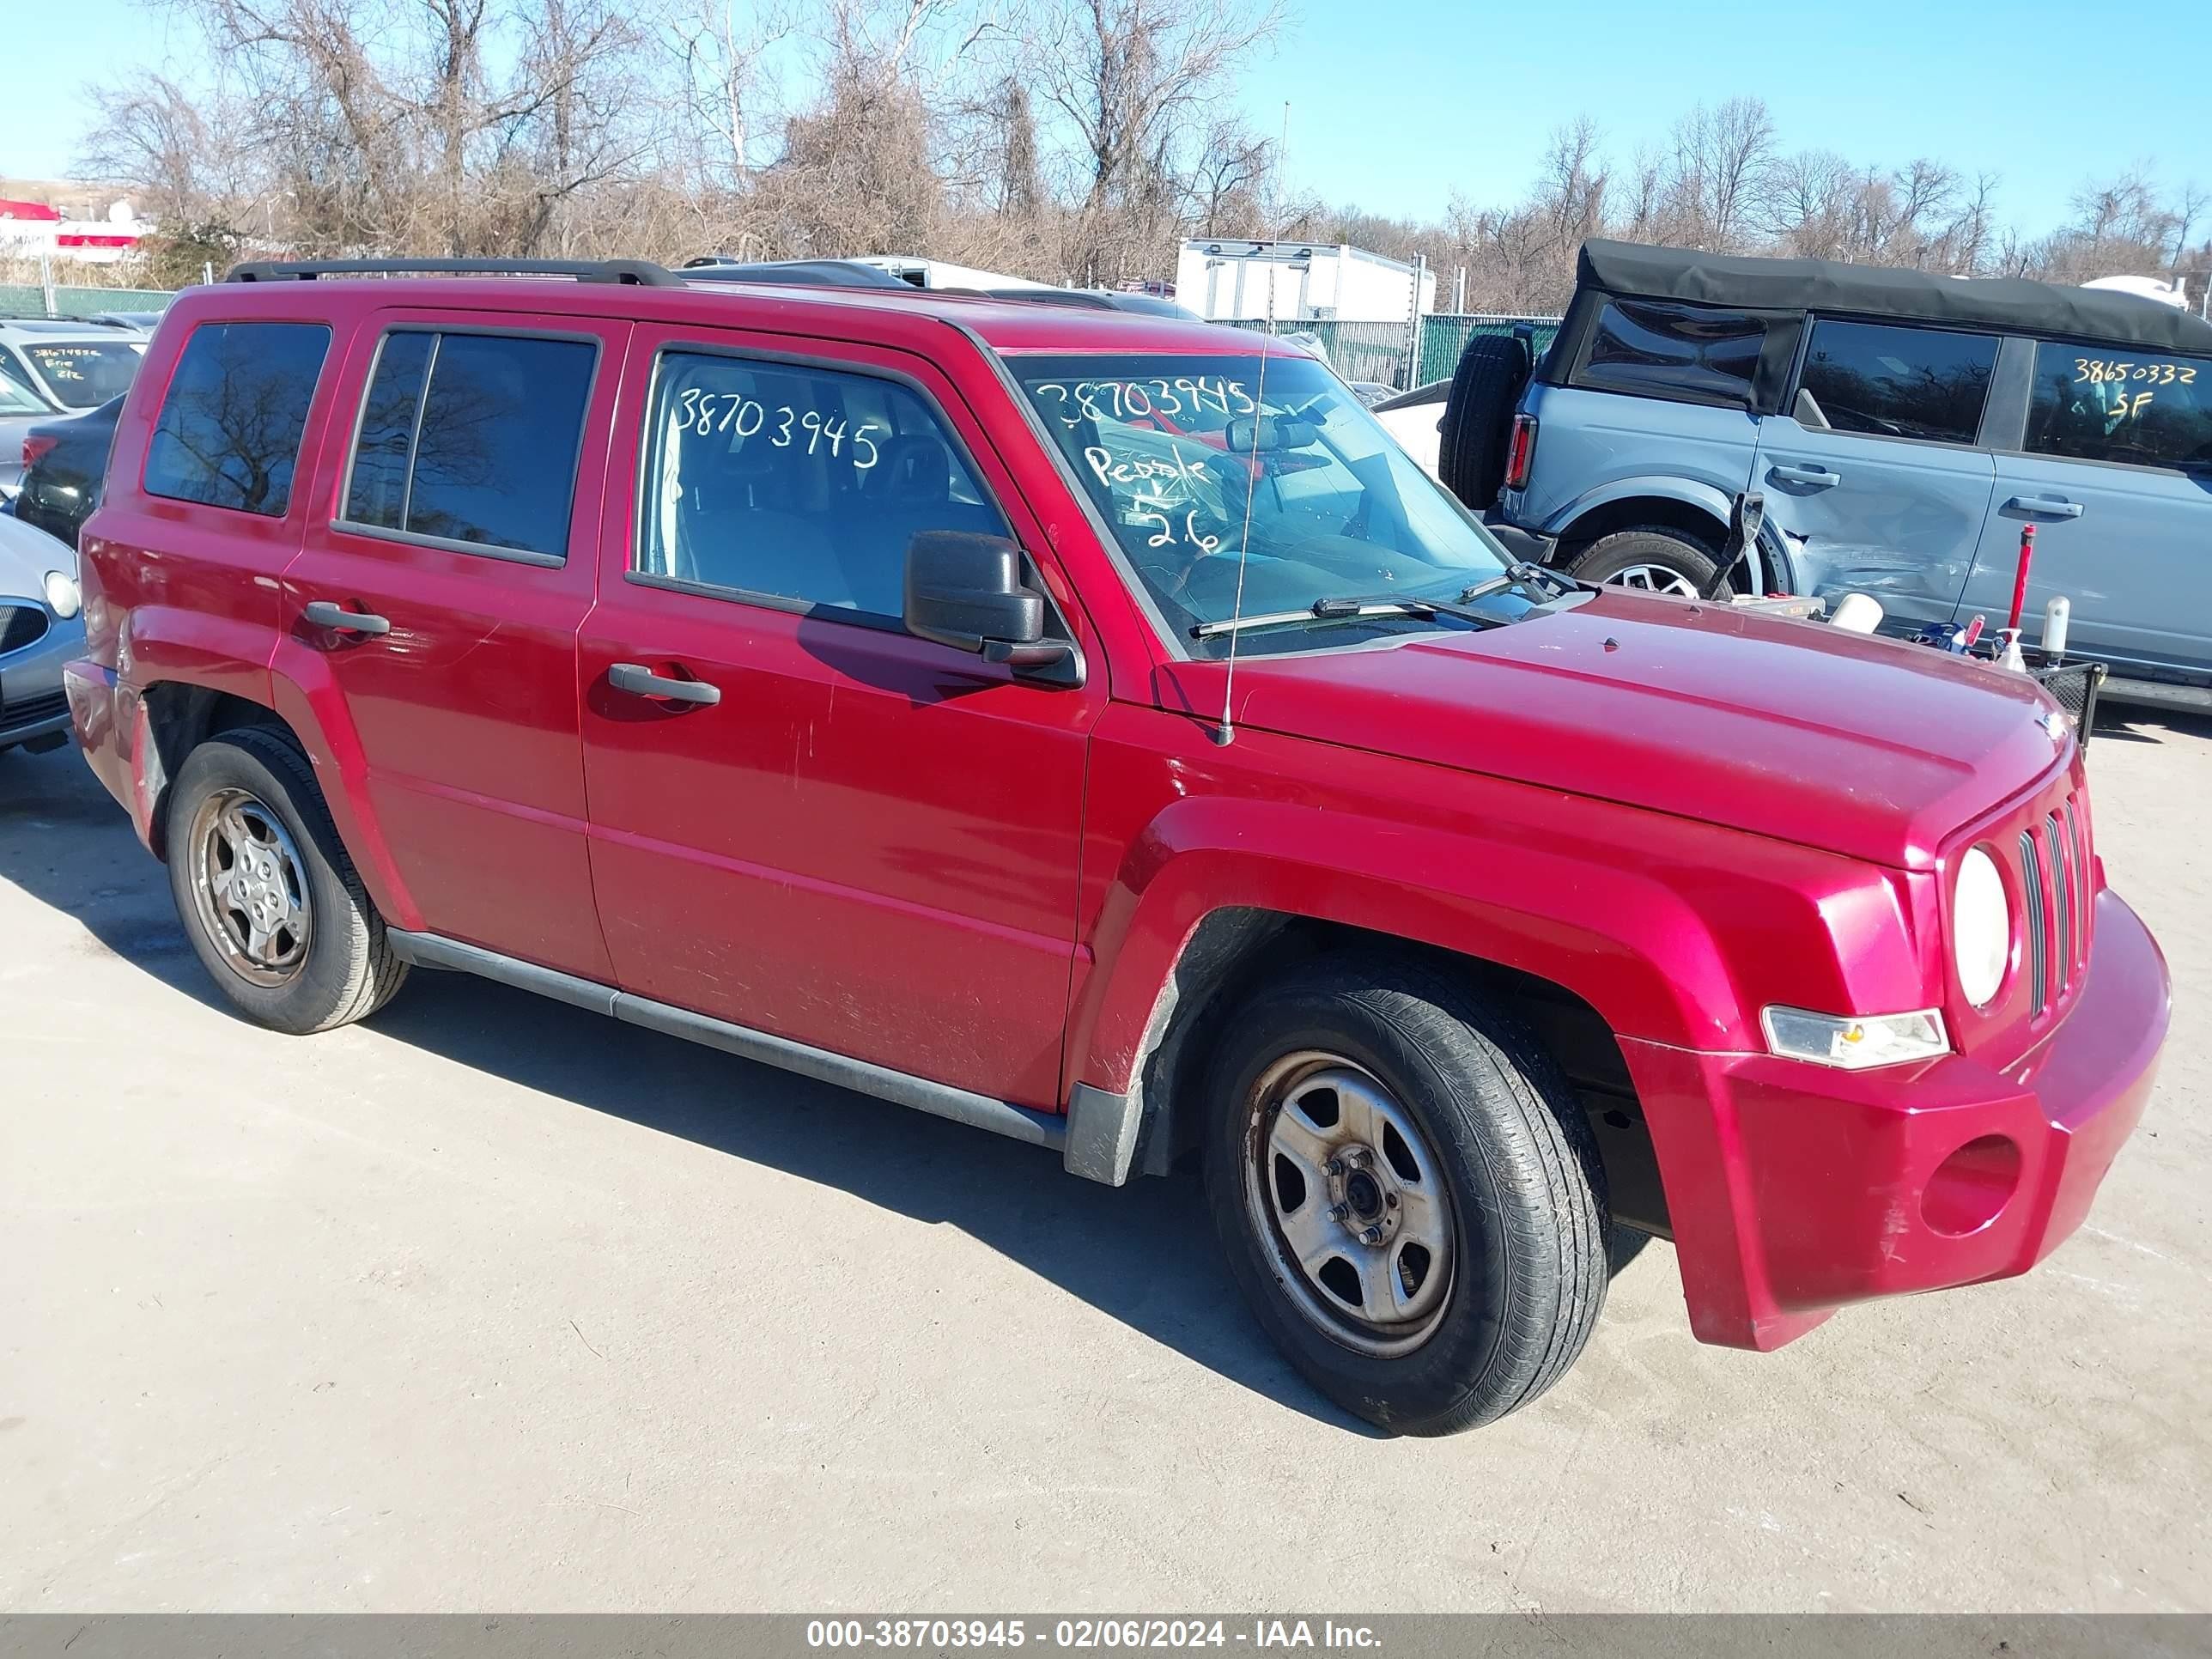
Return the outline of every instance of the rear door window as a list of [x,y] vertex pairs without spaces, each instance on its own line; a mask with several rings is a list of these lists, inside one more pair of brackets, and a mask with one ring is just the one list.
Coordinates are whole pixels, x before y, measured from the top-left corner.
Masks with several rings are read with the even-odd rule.
[[1584,363],[1573,382],[1586,388],[1747,406],[1768,325],[1767,319],[1723,308],[1645,299],[1616,298],[1607,301],[1595,322]]
[[286,514],[308,409],[332,337],[328,325],[303,323],[202,324],[186,343],[164,399],[143,471],[147,494],[278,519]]
[[1975,443],[1999,346],[1996,337],[1929,328],[1821,319],[1814,322],[1800,380],[1801,392],[1810,395],[1828,426],[1837,430],[1966,445]]
[[2191,470],[2212,469],[2212,361],[2142,350],[2048,342],[2039,344],[2026,441],[2029,452],[2055,457]]
[[391,331],[383,339],[365,398],[341,520],[353,526],[475,551],[556,561],[566,557],[582,428],[599,349],[594,341],[412,328]]

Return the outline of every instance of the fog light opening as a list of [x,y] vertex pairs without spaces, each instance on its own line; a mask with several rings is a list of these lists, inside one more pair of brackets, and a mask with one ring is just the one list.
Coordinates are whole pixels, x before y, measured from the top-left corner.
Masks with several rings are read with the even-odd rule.
[[2018,1186],[2021,1168],[2020,1146],[2008,1137],[1992,1134],[1977,1138],[1957,1149],[1937,1169],[1923,1187],[1922,1200],[1923,1218],[1933,1231],[1948,1237],[1966,1237],[1988,1225],[2001,1213]]

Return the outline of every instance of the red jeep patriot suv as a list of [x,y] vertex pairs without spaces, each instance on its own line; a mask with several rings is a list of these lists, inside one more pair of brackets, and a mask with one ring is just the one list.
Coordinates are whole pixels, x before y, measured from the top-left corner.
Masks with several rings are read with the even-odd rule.
[[249,1018],[305,1034],[370,1015],[418,968],[469,971],[1058,1150],[1071,1172],[1114,1184],[1197,1149],[1226,1255],[1263,1325],[1318,1389],[1375,1424],[1435,1433],[1497,1419],[1558,1379],[1586,1342],[1626,1240],[1674,1239],[1692,1329],[1705,1342],[1771,1349],[1853,1300],[2020,1273],[2071,1232],[2143,1106],[2169,1016],[2166,971],[2148,933],[2103,880],[2075,737],[2031,684],[1922,649],[1706,605],[1592,590],[1511,561],[1314,360],[1244,332],[1147,317],[938,295],[697,281],[624,263],[345,281],[352,265],[249,266],[170,307],[123,411],[106,496],[83,540],[87,647],[67,686],[84,753],[160,858],[207,972]]

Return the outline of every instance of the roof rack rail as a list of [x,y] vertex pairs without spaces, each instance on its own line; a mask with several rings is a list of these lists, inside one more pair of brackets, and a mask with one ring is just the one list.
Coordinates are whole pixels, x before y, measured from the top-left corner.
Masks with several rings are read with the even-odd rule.
[[821,287],[914,289],[914,286],[864,261],[830,258],[763,261],[742,261],[721,255],[708,255],[686,261],[683,273],[685,277],[708,281]]
[[354,258],[325,260],[245,262],[231,268],[223,279],[227,283],[314,279],[327,276],[416,274],[471,274],[570,276],[581,283],[605,283],[659,287],[684,287],[685,279],[651,261],[631,259],[608,260],[465,258]]

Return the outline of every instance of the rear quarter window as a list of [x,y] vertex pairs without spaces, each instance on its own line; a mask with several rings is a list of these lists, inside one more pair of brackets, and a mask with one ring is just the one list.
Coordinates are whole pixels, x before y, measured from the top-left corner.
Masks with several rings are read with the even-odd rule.
[[1739,311],[1665,301],[1613,297],[1606,301],[1596,318],[1583,366],[1572,378],[1573,384],[1586,388],[1741,406],[1750,404],[1769,319]]
[[203,324],[189,337],[166,394],[146,462],[143,487],[149,495],[276,518],[287,512],[307,413],[332,335],[328,325],[301,323]]

